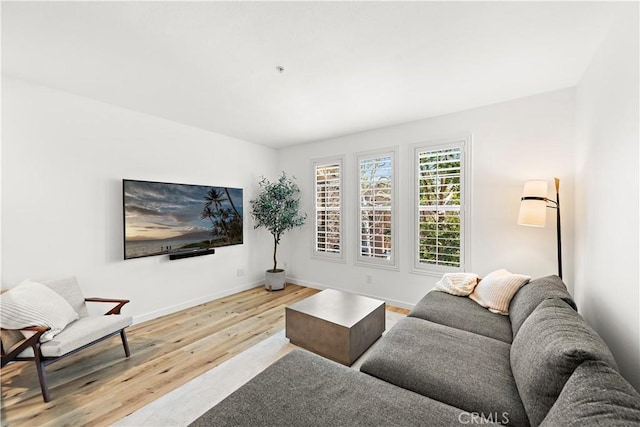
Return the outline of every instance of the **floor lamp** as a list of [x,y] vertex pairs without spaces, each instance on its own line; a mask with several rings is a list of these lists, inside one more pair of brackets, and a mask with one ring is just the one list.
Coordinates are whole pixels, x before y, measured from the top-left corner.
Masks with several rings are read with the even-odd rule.
[[559,198],[559,179],[554,177],[556,193],[556,201],[547,198],[547,181],[527,181],[524,186],[518,218],[518,224],[521,225],[544,227],[546,223],[546,208],[556,209],[557,223],[557,247],[558,269],[558,276],[562,278],[561,230]]

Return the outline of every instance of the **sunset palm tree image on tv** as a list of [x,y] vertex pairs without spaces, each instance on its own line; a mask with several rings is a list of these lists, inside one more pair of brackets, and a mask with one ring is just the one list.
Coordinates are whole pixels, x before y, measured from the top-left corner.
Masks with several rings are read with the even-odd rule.
[[193,185],[132,180],[123,179],[124,242],[124,259],[128,259],[165,254],[171,254],[209,249],[222,246],[243,244],[243,189],[237,188]]

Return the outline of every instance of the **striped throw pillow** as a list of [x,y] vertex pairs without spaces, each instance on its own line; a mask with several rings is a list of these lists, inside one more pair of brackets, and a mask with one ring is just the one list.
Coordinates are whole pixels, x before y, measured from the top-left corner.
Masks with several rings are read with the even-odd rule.
[[492,312],[504,315],[508,315],[509,305],[511,300],[518,290],[530,280],[530,276],[518,274],[514,274],[505,269],[501,269],[490,273],[481,280],[469,296],[473,300],[483,307],[487,308]]
[[20,329],[31,326],[47,326],[51,328],[41,336],[40,341],[44,342],[49,341],[69,324],[79,317],[70,304],[61,296],[43,284],[29,280],[25,280],[17,286],[0,295],[0,327],[7,329]]

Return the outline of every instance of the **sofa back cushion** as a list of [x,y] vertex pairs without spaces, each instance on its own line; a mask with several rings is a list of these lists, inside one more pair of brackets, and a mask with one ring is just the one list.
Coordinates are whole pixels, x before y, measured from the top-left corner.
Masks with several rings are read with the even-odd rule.
[[582,426],[617,426],[640,425],[640,394],[616,371],[601,361],[589,361],[581,364],[570,377],[555,403],[540,426],[550,427],[571,425]]
[[466,297],[456,296],[443,292],[434,290],[427,293],[415,306],[408,316],[422,319],[492,338],[511,344],[512,340],[512,329],[508,316],[493,313]]
[[75,276],[70,276],[70,277],[42,282],[42,283],[50,288],[65,299],[72,307],[76,313],[78,313],[79,317],[85,317],[89,315],[85,300],[79,284]]
[[563,300],[575,310],[577,310],[575,303],[562,280],[558,276],[552,275],[531,281],[520,288],[511,301],[509,308],[509,316],[511,321],[512,333],[513,337],[515,337],[519,329],[527,318],[542,301],[548,298],[558,298]]
[[539,425],[554,404],[566,382],[580,364],[586,361],[602,361],[613,367],[617,366],[607,346],[597,334],[582,318],[577,312],[562,299],[552,298],[543,301],[524,322],[512,344],[510,356],[512,372],[522,401],[532,426]]

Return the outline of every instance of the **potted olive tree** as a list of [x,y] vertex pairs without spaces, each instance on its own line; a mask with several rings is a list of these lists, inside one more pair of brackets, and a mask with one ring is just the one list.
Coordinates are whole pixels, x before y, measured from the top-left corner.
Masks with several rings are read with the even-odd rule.
[[265,287],[269,290],[279,290],[284,289],[286,275],[284,269],[277,269],[277,249],[282,235],[286,231],[303,225],[306,219],[306,214],[300,212],[299,205],[300,201],[299,194],[299,188],[296,183],[283,172],[277,181],[271,182],[262,176],[259,183],[260,191],[257,197],[251,201],[251,214],[255,222],[254,230],[262,226],[272,234],[274,243],[273,258],[273,268],[266,271],[265,278]]

